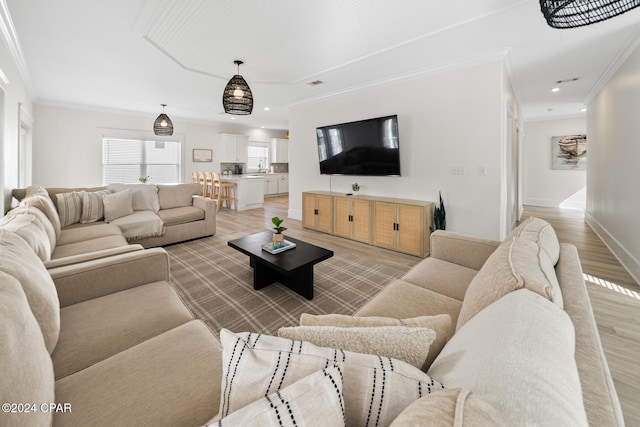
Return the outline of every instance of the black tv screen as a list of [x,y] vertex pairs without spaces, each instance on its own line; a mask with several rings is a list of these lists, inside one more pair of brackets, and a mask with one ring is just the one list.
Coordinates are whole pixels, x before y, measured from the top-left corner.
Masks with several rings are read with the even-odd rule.
[[400,161],[398,131],[397,115],[376,118],[321,127],[316,128],[318,150],[321,174],[362,175],[387,176],[391,175],[400,176]]

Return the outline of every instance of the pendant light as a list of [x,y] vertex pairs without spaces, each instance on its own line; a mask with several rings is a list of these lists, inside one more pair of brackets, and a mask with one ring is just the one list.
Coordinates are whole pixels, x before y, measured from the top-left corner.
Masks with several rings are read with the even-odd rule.
[[169,136],[173,135],[173,130],[174,130],[172,122],[168,116],[164,113],[164,107],[166,107],[166,104],[159,104],[162,106],[163,110],[162,112],[156,119],[153,127],[155,135],[164,136]]
[[640,0],[540,0],[540,4],[541,10],[549,26],[560,29],[580,27],[603,21],[624,13],[639,6],[640,6]]
[[239,115],[249,115],[252,113],[253,105],[253,98],[251,90],[243,77],[239,74],[239,66],[244,62],[240,60],[235,60],[234,62],[238,67],[238,73],[231,78],[224,89],[222,101],[225,113]]

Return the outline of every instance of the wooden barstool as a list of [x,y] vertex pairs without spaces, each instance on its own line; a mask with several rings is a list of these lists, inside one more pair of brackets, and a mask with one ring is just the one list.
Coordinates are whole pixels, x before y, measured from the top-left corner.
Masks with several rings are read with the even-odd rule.
[[192,182],[195,183],[199,183],[198,174],[199,173],[195,171],[193,172],[192,173]]
[[198,180],[198,181],[201,185],[203,190],[202,195],[204,197],[208,197],[208,194],[207,189],[205,176],[204,172],[197,172]]
[[204,172],[204,197],[216,198],[215,197],[215,191],[213,173],[211,172]]
[[[217,206],[216,211],[218,211],[223,201],[227,202],[227,207],[231,209],[231,202],[233,199],[233,205],[235,210],[237,210],[237,189],[235,183],[221,181],[219,173],[213,172],[213,188],[212,193],[217,192]],[[214,198],[213,196],[210,198]]]

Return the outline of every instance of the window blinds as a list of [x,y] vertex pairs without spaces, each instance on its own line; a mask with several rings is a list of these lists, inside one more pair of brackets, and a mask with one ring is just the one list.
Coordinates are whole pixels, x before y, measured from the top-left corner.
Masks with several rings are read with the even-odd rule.
[[137,183],[141,177],[149,177],[149,181],[156,184],[181,182],[181,143],[177,141],[157,141],[151,140],[129,139],[103,138],[102,143],[103,173],[103,184],[120,183]]

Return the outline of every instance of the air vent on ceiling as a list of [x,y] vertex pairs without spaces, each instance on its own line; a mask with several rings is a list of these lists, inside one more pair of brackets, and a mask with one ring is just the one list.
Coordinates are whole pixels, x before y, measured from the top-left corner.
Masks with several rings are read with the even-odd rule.
[[312,86],[316,86],[324,83],[323,81],[319,80],[314,80],[316,81],[309,82],[308,85]]
[[580,79],[578,78],[580,77],[574,77],[572,78],[561,80],[556,81],[556,84],[561,84],[565,83],[574,82]]

